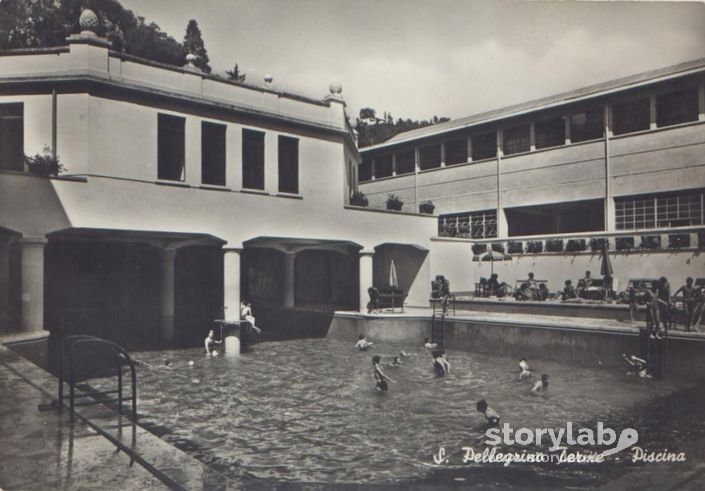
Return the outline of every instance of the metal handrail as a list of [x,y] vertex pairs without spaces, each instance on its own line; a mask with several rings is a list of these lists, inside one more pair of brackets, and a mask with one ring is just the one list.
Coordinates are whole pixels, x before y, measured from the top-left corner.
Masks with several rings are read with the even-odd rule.
[[66,344],[70,343],[69,352],[70,369],[69,374],[70,403],[71,421],[75,420],[75,385],[75,367],[74,362],[76,345],[90,343],[101,344],[109,347],[114,357],[116,364],[118,383],[118,391],[105,391],[88,394],[93,396],[117,393],[117,399],[99,400],[89,403],[78,404],[83,405],[111,402],[118,402],[118,412],[123,415],[123,375],[122,370],[125,360],[130,368],[131,380],[131,393],[132,421],[136,423],[137,417],[136,403],[137,399],[136,386],[136,372],[134,363],[127,352],[120,346],[113,342],[89,335],[70,335],[63,338],[61,346],[61,354],[59,360],[59,372],[58,403],[59,411],[63,409],[64,387],[64,361]]

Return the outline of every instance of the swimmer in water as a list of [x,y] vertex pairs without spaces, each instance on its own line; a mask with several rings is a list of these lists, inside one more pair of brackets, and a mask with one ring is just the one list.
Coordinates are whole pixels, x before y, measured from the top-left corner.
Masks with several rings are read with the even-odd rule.
[[526,358],[521,358],[519,365],[520,369],[519,380],[522,380],[526,378],[530,378],[532,375],[532,373],[529,366]]
[[365,351],[369,349],[373,344],[367,340],[365,336],[361,334],[358,339],[358,340],[354,346],[354,348],[359,350],[360,351]]
[[376,383],[376,391],[384,392],[388,390],[388,386],[387,382],[393,383],[392,379],[385,375],[380,366],[381,357],[378,355],[372,356],[372,362],[374,369],[374,376]]
[[425,338],[424,343],[424,348],[429,349],[436,349],[438,348],[438,344],[436,343],[432,343],[429,338]]
[[401,362],[399,358],[399,356],[394,356],[392,360],[388,365],[390,367],[399,367],[401,366]]
[[484,415],[487,421],[490,426],[498,426],[501,418],[497,412],[493,409],[488,406],[487,402],[484,399],[477,402],[476,406],[476,410]]
[[216,344],[220,344],[221,342],[214,339],[214,331],[210,330],[207,337],[204,339],[205,354],[211,356],[218,356],[218,352],[214,349]]
[[441,350],[437,350],[432,352],[434,370],[438,376],[443,376],[450,372],[450,364],[446,357],[445,358],[445,353]]
[[648,367],[647,361],[634,355],[628,356],[623,353],[622,356],[626,363],[631,367],[631,371],[627,373],[630,375],[633,373],[637,375],[642,378],[651,378],[651,376],[648,372],[647,365]]
[[531,390],[532,392],[537,393],[546,393],[549,385],[549,377],[546,373],[541,376],[541,380],[536,382],[533,386]]

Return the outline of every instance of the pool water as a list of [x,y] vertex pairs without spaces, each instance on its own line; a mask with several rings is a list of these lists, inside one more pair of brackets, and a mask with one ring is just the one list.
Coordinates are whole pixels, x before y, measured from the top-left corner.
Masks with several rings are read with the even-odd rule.
[[[534,375],[530,381],[518,381],[518,359],[447,350],[453,372],[441,379],[433,374],[430,355],[421,347],[381,343],[365,353],[353,350],[351,343],[325,339],[261,343],[239,358],[204,356],[201,349],[135,353],[132,357],[138,361],[138,407],[140,423],[172,443],[235,479],[306,483],[409,483],[461,474],[477,483],[520,486],[530,474],[534,483],[547,486],[594,486],[634,468],[633,464],[611,458],[604,464],[559,467],[542,464],[515,464],[507,468],[495,464],[473,465],[461,463],[463,445],[482,449],[486,427],[483,416],[475,410],[475,402],[483,398],[514,428],[564,428],[567,422],[594,428],[597,420],[618,431],[631,425],[639,431],[641,442],[674,448],[698,429],[663,427],[662,407],[670,407],[669,395],[688,386],[684,382],[650,380],[626,375],[626,370],[583,368],[529,359]],[[382,355],[384,372],[394,380],[387,393],[376,392],[371,359],[374,354]],[[550,374],[551,382],[547,395],[532,395],[529,387],[543,373]],[[432,457],[442,445],[451,456],[450,462],[436,467]],[[385,366],[401,349],[410,353],[399,368]],[[94,385],[108,384],[108,379],[92,381]]]

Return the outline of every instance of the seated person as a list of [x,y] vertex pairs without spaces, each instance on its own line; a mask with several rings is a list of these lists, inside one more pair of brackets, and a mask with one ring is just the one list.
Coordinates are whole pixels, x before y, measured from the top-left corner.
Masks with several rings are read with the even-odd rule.
[[355,343],[354,348],[360,351],[367,351],[373,344],[366,339],[365,335],[361,334],[362,335],[359,335],[358,341]]
[[370,300],[367,306],[367,313],[369,314],[373,313],[378,310],[379,310],[381,302],[380,299],[380,295],[378,289],[374,287],[368,288],[368,293]]
[[585,277],[578,280],[577,293],[580,298],[587,298],[587,290],[591,287],[593,280],[590,271],[585,271]]
[[507,295],[509,287],[508,283],[502,282],[500,283],[498,279],[498,274],[493,273],[487,282],[487,287],[489,295],[492,296],[503,297]]
[[632,370],[628,374],[634,373],[638,375],[642,378],[652,378],[648,373],[647,366],[648,366],[647,361],[634,355],[627,356],[627,355],[623,353],[622,356],[625,361],[630,367]]
[[497,412],[493,409],[488,406],[487,402],[484,399],[477,402],[476,407],[477,411],[482,413],[485,417],[487,421],[490,426],[498,426],[501,418]]
[[536,296],[535,288],[533,290],[528,282],[525,282],[521,284],[520,288],[516,290],[514,295],[516,300],[521,301],[534,300]]
[[241,319],[247,321],[252,329],[259,335],[262,330],[255,325],[255,318],[252,314],[251,305],[250,303],[243,300],[240,305],[241,311]]
[[577,298],[577,294],[575,289],[572,284],[572,281],[569,279],[565,281],[564,288],[561,293],[561,300],[564,301]]
[[540,283],[536,295],[536,300],[540,301],[544,301],[548,300],[549,292],[545,283]]

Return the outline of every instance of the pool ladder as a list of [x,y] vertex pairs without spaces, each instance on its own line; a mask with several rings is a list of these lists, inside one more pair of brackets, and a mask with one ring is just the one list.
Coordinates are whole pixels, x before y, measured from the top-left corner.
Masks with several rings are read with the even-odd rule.
[[[133,423],[137,421],[136,371],[134,363],[126,351],[120,346],[113,342],[89,335],[69,335],[63,337],[60,344],[58,394],[58,410],[62,411],[64,395],[65,359],[67,354],[66,350],[68,346],[69,375],[69,393],[70,415],[71,422],[75,421],[75,407],[99,404],[117,403],[118,413],[123,415],[123,402],[131,401],[131,419]],[[117,390],[96,391],[92,390],[84,394],[80,393],[78,397],[89,397],[93,400],[86,400],[76,403],[76,372],[75,374],[76,346],[87,345],[92,345],[107,347],[111,352],[115,365],[117,380]],[[125,366],[129,367],[131,382],[131,397],[123,397],[123,370]]]
[[432,342],[437,344],[440,348],[444,348],[444,338],[445,316],[446,312],[441,307],[441,312],[440,319],[438,319],[436,309],[434,304],[434,308],[432,318],[432,329],[431,334]]

